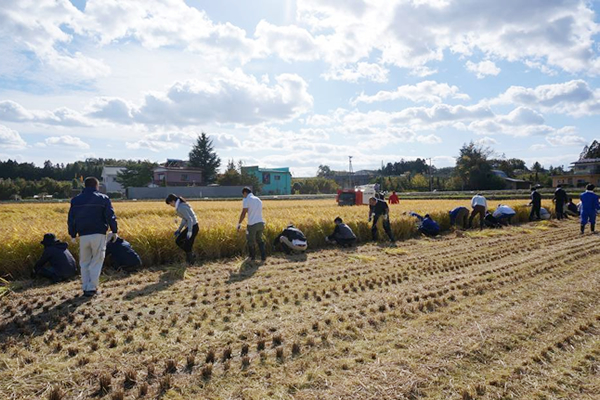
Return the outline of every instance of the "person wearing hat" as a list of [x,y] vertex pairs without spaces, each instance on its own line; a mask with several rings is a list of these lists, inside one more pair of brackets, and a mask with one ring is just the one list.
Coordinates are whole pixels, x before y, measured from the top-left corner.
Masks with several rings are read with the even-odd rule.
[[61,281],[70,279],[77,274],[76,261],[68,249],[68,244],[60,241],[56,239],[55,235],[51,233],[44,234],[43,240],[40,243],[45,247],[41,257],[35,264],[32,275],[33,277],[40,276],[45,277],[56,283]]
[[531,201],[529,204],[532,208],[529,217],[529,221],[533,221],[534,219],[538,220],[542,220],[541,213],[541,206],[542,198],[541,194],[537,191],[537,187],[531,187]]
[[307,240],[305,236],[302,231],[297,228],[292,224],[290,224],[276,237],[273,243],[273,248],[280,248],[287,254],[291,254],[295,252],[302,253],[306,251],[307,247]]
[[116,241],[108,242],[106,248],[106,256],[110,256],[112,266],[117,269],[123,269],[127,271],[133,270],[141,266],[142,262],[139,256],[132,247],[130,243],[120,237]]

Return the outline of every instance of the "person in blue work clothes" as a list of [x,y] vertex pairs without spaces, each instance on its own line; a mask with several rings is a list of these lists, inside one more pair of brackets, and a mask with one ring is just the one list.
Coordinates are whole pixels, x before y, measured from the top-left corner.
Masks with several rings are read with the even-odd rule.
[[[79,245],[79,257],[83,291],[85,297],[92,297],[96,295],[104,260],[107,241],[113,241],[118,238],[117,231],[118,231],[117,220],[110,199],[105,195],[99,192],[99,180],[94,177],[89,177],[84,180],[84,189],[82,193],[72,199],[68,217],[68,231],[74,243],[78,234],[80,238]],[[112,231],[107,235],[108,228]]]
[[433,237],[438,235],[440,231],[440,228],[437,222],[435,221],[427,214],[424,217],[414,212],[410,212],[409,215],[414,217],[418,219],[419,223],[418,230],[423,234],[429,237]]
[[449,212],[450,218],[450,225],[453,226],[456,224],[460,223],[463,229],[465,229],[468,227],[469,211],[466,207],[459,206],[453,209]]
[[581,205],[580,213],[581,227],[581,234],[584,234],[586,225],[589,221],[590,224],[591,232],[595,234],[595,230],[596,214],[600,209],[600,205],[599,196],[594,193],[595,186],[592,184],[588,184],[586,187],[586,191],[580,195]]
[[110,256],[112,266],[117,269],[122,269],[127,271],[131,271],[140,267],[142,263],[140,257],[133,249],[130,243],[119,237],[116,241],[107,243],[106,250],[106,256]]
[[383,227],[388,237],[393,244],[395,241],[389,219],[389,207],[387,203],[383,200],[372,197],[369,200],[370,209],[369,212],[369,222],[373,221],[372,228],[371,227],[372,237],[373,241],[377,241],[378,237],[377,223],[380,217],[383,219]]
[[32,277],[42,276],[49,279],[54,283],[70,279],[77,274],[77,270],[76,261],[68,249],[68,244],[60,241],[56,239],[55,235],[51,233],[44,234],[43,240],[40,242],[44,247],[44,251],[42,255],[35,265],[32,273]]

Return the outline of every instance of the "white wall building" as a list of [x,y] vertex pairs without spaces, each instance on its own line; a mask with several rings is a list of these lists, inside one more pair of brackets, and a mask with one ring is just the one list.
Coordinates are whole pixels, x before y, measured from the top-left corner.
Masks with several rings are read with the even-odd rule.
[[106,192],[120,192],[124,193],[125,189],[116,181],[118,171],[123,171],[127,168],[123,167],[117,167],[107,166],[103,168],[101,177],[102,179],[102,184],[105,188]]

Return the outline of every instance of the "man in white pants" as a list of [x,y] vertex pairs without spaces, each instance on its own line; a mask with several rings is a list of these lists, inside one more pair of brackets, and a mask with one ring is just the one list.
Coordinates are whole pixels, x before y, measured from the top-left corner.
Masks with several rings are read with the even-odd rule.
[[[91,297],[96,294],[104,260],[107,240],[113,241],[117,239],[117,220],[110,199],[105,195],[99,192],[99,180],[93,177],[89,177],[84,180],[85,187],[81,194],[72,199],[68,217],[68,231],[74,243],[76,239],[76,235],[80,235],[80,249],[79,254],[82,282],[82,288],[85,296]],[[110,226],[111,231],[107,237],[106,232]]]

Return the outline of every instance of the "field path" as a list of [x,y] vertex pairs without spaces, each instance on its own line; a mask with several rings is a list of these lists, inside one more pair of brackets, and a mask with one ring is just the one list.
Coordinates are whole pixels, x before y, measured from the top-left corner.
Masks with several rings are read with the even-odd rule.
[[[0,399],[48,398],[50,391],[57,386],[67,399],[116,398],[123,392],[124,398],[213,399],[599,399],[600,384],[600,236],[579,235],[576,222],[530,224],[501,230],[447,235],[441,238],[412,240],[393,246],[370,244],[349,250],[331,249],[288,258],[274,257],[258,268],[243,264],[241,260],[207,264],[186,270],[177,266],[128,276],[108,274],[98,297],[89,302],[79,297],[78,282],[44,287],[32,287],[2,298],[0,306]],[[110,383],[107,395],[100,392],[99,376]]]

